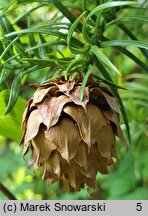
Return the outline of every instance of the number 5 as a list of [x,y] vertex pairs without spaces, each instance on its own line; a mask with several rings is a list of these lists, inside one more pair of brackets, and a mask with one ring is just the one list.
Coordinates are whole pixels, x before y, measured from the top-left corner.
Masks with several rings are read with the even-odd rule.
[[137,209],[137,211],[141,211],[142,209],[142,203],[137,203],[136,211]]

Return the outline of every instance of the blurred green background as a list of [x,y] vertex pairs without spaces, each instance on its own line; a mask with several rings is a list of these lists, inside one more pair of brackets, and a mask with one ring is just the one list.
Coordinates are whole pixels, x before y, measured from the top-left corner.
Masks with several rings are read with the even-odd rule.
[[[117,139],[118,156],[114,167],[110,169],[110,175],[102,175],[98,174],[96,178],[96,189],[86,187],[79,192],[73,193],[67,193],[61,189],[60,184],[57,182],[48,186],[46,182],[42,182],[41,177],[42,169],[34,172],[27,166],[27,156],[24,161],[22,158],[22,148],[19,144],[21,137],[21,120],[23,111],[25,107],[26,101],[34,92],[34,88],[29,86],[30,83],[38,82],[42,82],[48,78],[49,74],[49,70],[45,69],[41,69],[35,73],[31,73],[23,79],[24,84],[21,89],[17,102],[11,112],[5,116],[4,115],[9,94],[9,90],[3,88],[0,92],[0,182],[4,184],[18,199],[66,199],[121,199],[125,200],[148,199],[148,74],[139,66],[130,59],[112,48],[105,48],[104,51],[108,57],[117,67],[122,75],[112,75],[114,82],[128,90],[118,90],[123,101],[128,117],[131,135],[131,142],[126,149]],[[41,4],[40,2],[35,2],[31,1],[27,4],[21,0],[16,3],[20,6],[9,12],[5,12],[11,23],[13,23],[16,30],[26,28],[26,17],[22,18],[19,22],[15,22],[23,13]],[[57,11],[53,6],[49,5],[45,5],[35,10],[29,15],[31,20],[31,27],[49,24],[51,18]],[[124,24],[140,41],[147,41],[148,29],[147,23],[143,22],[135,22],[131,21]],[[117,26],[112,24],[105,32],[105,36],[114,39],[126,39],[129,37]],[[130,9],[126,8],[118,15],[125,18],[130,12],[130,16],[141,15],[146,15],[145,9]],[[143,62],[147,63],[145,58],[141,53],[139,49],[129,46],[128,50],[135,54]],[[0,12],[5,11],[11,3],[13,5],[16,1],[0,0]],[[71,5],[79,9],[81,1],[72,1],[64,0],[65,5]],[[126,137],[125,126],[121,117],[121,127]],[[5,195],[0,192],[0,199],[7,199]],[[69,56],[69,50],[65,48],[64,54]],[[10,75],[8,85],[12,83],[12,78]],[[27,43],[25,35],[23,39]],[[90,7],[91,10],[91,1],[89,1]]]

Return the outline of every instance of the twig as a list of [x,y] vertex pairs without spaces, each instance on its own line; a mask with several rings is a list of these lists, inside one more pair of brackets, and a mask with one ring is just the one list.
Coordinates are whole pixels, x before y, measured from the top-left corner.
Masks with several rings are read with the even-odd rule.
[[1,183],[0,184],[0,191],[10,200],[17,200],[15,196]]

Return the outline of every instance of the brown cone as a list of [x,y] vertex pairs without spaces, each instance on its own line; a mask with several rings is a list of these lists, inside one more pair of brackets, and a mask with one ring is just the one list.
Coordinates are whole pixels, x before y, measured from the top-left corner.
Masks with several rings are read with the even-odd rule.
[[103,87],[99,87],[91,75],[84,90],[84,96],[82,102],[80,99],[80,92],[82,79],[80,77],[75,81],[60,79],[41,85],[37,84],[38,89],[35,92],[33,96],[28,102],[26,109],[24,113],[22,122],[24,133],[21,143],[23,143],[24,147],[23,156],[28,152],[30,144],[31,146],[32,155],[29,162],[34,168],[43,167],[44,171],[43,175],[43,179],[50,183],[60,180],[67,191],[78,191],[86,184],[91,187],[94,187],[95,177],[98,172],[104,174],[108,173],[107,167],[113,164],[113,160],[112,157],[116,157],[115,135],[117,135],[124,144],[125,142],[119,123],[119,118],[118,105],[115,98],[109,90]]

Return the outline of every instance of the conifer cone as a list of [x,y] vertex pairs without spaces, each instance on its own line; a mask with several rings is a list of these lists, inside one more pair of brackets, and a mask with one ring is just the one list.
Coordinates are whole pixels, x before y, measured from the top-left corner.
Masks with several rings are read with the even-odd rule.
[[23,156],[25,156],[30,147],[32,154],[29,163],[34,168],[43,167],[44,170],[42,178],[50,183],[60,180],[64,188],[68,191],[78,191],[86,184],[91,187],[94,187],[96,174],[99,172],[103,174],[108,173],[108,166],[113,165],[113,157],[116,157],[115,136],[118,136],[123,143],[125,143],[124,137],[119,125],[119,116],[118,105],[110,90],[104,87],[100,87],[98,82],[95,81],[92,76],[90,76],[85,87],[83,101],[80,100],[80,92],[82,81],[80,77],[76,80],[70,80],[66,81],[62,78],[53,81],[45,84],[37,84],[37,89],[32,98],[28,101],[26,109],[24,113],[22,122],[24,133],[21,143],[24,145]]

